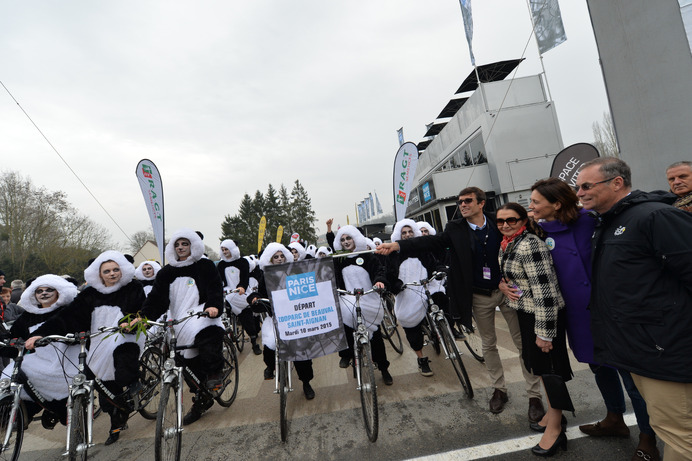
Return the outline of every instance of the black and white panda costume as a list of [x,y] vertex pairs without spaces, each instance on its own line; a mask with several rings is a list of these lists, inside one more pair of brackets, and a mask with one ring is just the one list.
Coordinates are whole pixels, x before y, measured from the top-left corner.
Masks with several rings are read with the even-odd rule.
[[[226,239],[220,243],[220,260],[217,267],[223,286],[228,289],[242,288],[245,293],[228,293],[225,298],[231,307],[232,312],[237,316],[251,340],[253,351],[259,356],[259,348],[256,344],[258,331],[252,310],[249,308],[247,299],[249,294],[250,262],[245,258],[241,257],[240,250],[234,241],[230,239]],[[224,256],[223,249],[225,248],[231,253],[231,257]]]
[[[161,268],[160,264],[155,261],[144,261],[136,268],[135,273],[135,278],[141,282],[146,296],[149,294],[153,286],[156,276]],[[148,265],[152,267],[154,271],[154,275],[152,277],[148,277],[144,276],[143,271],[143,266]]]
[[[264,374],[265,379],[270,379],[274,376],[275,368],[276,335],[272,319],[267,319],[262,324],[261,329],[263,349],[263,358],[266,368]],[[280,251],[289,263],[293,262],[293,254],[283,245],[276,242],[271,242],[265,249],[259,259],[258,265],[262,270],[266,267],[272,265],[272,256]],[[305,386],[307,385],[312,393],[312,397],[314,397],[314,392],[308,383],[314,378],[314,374],[311,360],[304,361],[295,361],[294,363],[299,379],[303,382],[305,395],[308,396],[308,391]],[[249,303],[253,302],[255,298],[267,298],[268,294],[263,276],[258,286],[258,291],[250,295],[248,299]],[[271,312],[266,313],[271,316]]]
[[[165,249],[165,255],[168,262],[158,273],[154,285],[141,310],[140,315],[149,318],[158,318],[168,310],[171,318],[178,319],[186,316],[190,313],[202,312],[211,307],[217,308],[220,314],[223,308],[222,286],[219,274],[213,262],[204,257],[204,244],[196,232],[189,229],[182,229],[172,235]],[[223,366],[222,343],[225,332],[220,316],[215,318],[203,317],[193,317],[176,326],[177,343],[181,345],[196,345],[198,348],[184,349],[183,355],[194,372],[201,374],[201,378],[221,371]],[[190,243],[191,254],[187,259],[179,261],[175,249],[175,243],[181,239],[187,239]]]
[[311,244],[306,247],[306,254],[307,252],[306,258],[316,258],[317,247],[315,245]]
[[[135,268],[122,253],[110,249],[100,254],[84,271],[84,277],[89,286],[79,293],[69,307],[69,315],[59,315],[53,316],[34,332],[34,336],[61,335],[83,331],[93,331],[102,326],[110,327],[119,325],[127,314],[136,314],[141,307],[145,297],[141,283],[134,279]],[[91,339],[87,355],[87,364],[90,371],[96,377],[101,380],[109,391],[116,395],[123,393],[124,389],[137,383],[139,376],[139,357],[143,349],[145,338],[142,334],[138,339],[135,334],[119,334],[115,335],[101,335]],[[128,414],[112,405],[107,396],[102,394],[99,399],[102,409],[111,415],[111,436],[118,433],[124,426],[127,420]],[[115,262],[120,268],[121,278],[115,285],[107,287],[100,276],[101,265],[110,261]]]
[[[373,287],[375,283],[380,282],[387,285],[385,270],[373,253],[334,258],[337,287],[351,291],[357,288],[368,290]],[[369,332],[373,362],[377,363],[379,371],[388,373],[389,361],[387,360],[384,342],[379,327],[384,315],[380,305],[380,296],[376,293],[372,293],[360,298],[360,305],[364,322]],[[356,322],[355,305],[355,296],[340,296],[339,306],[344,324],[345,334],[349,348],[339,352],[340,357],[353,359],[353,334]],[[333,233],[327,233],[328,242],[337,252],[343,249],[340,240],[342,236],[347,235],[353,239],[356,252],[367,250],[367,240],[355,226],[348,225],[341,227],[337,232],[335,237]]]
[[[305,260],[308,255],[304,247],[298,242],[293,242],[288,245],[288,249],[291,251],[292,255],[292,259],[287,262],[300,261]],[[298,254],[298,256],[296,260],[293,255],[293,254],[293,250],[295,250]]]
[[[66,422],[66,403],[72,378],[77,372],[79,345],[69,345],[61,343],[54,343],[49,346],[35,349],[35,353],[24,355],[20,373],[20,381],[29,380],[29,385],[25,385],[20,395],[28,412],[27,417],[31,418],[40,411],[43,406],[58,416],[61,421]],[[36,278],[22,294],[20,302],[25,310],[14,323],[10,331],[10,338],[28,339],[47,319],[54,315],[69,315],[69,305],[79,293],[76,286],[62,277],[52,274],[47,274]],[[51,306],[43,308],[35,297],[35,290],[40,287],[49,287],[57,290],[58,298]],[[3,378],[10,378],[15,364],[10,364],[2,372]],[[40,406],[32,390],[35,389],[45,401]],[[16,357],[16,350],[7,351]]]
[[316,253],[316,258],[329,257],[332,253],[332,252],[330,248],[325,246],[320,246],[322,247],[319,247]]

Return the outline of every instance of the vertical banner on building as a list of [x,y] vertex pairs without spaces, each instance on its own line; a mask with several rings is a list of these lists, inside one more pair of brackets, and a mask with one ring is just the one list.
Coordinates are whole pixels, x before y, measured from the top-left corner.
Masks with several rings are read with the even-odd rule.
[[377,213],[380,214],[384,213],[379,200],[379,199],[375,191],[375,197]]
[[399,149],[395,157],[394,166],[393,187],[395,210],[395,221],[397,222],[404,218],[409,199],[409,195],[415,174],[418,158],[418,150],[416,145],[411,142],[405,142]]
[[278,333],[277,346],[279,360],[295,361],[312,359],[334,353],[347,347],[337,296],[333,261],[329,258],[314,258],[296,262],[278,265],[270,265],[265,268],[264,275],[267,289],[274,311],[273,321]]
[[558,178],[565,182],[572,187],[576,187],[576,179],[584,163],[599,157],[599,152],[593,145],[586,143],[577,143],[565,148],[556,155],[553,161],[550,176]]
[[371,211],[371,215],[374,217],[376,215],[375,212],[375,208],[374,201],[372,193],[369,193],[369,195],[368,200]]
[[473,24],[472,13],[471,0],[460,0],[460,4],[461,8],[464,25],[465,33],[469,49],[471,62],[472,65],[475,66],[475,59],[472,47],[473,31]]
[[164,256],[165,250],[164,230],[165,226],[164,213],[164,200],[162,182],[160,174],[154,163],[150,160],[146,159],[142,159],[137,165],[136,170],[136,174],[149,215],[156,241],[159,251],[161,264],[165,265],[165,260]]
[[566,41],[566,36],[559,6],[558,0],[530,0],[530,5],[534,30],[539,50],[541,55],[562,43]]
[[403,128],[402,126],[401,128],[397,130],[397,133],[400,147],[404,142]]
[[281,225],[279,225],[277,229],[276,240],[277,243],[280,243],[283,236],[283,226]]
[[258,232],[258,251],[257,249],[258,255],[261,251],[261,250],[266,230],[266,217],[262,216],[260,220]]

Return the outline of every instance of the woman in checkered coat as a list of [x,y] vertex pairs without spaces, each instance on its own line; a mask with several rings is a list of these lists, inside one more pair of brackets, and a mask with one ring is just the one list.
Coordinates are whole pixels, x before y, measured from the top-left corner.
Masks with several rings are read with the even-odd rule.
[[[508,297],[508,305],[517,311],[522,339],[522,357],[527,369],[536,375],[554,373],[562,376],[565,381],[571,380],[572,373],[567,352],[565,333],[565,303],[559,288],[558,282],[549,248],[539,235],[543,234],[541,229],[532,221],[528,219],[527,212],[524,207],[516,203],[507,203],[498,209],[496,217],[498,228],[503,235],[499,257],[500,268],[503,278],[502,282],[509,286],[512,293]],[[563,417],[561,411],[550,407],[547,412],[548,420],[542,440],[531,450],[536,454],[542,456],[552,456],[560,446],[566,449],[567,440],[562,425]]]

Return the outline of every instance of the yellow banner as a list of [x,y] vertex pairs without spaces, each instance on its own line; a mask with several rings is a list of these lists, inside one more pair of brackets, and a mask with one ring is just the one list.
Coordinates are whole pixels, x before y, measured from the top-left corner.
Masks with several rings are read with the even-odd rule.
[[266,230],[266,217],[262,215],[261,221],[260,219],[258,238],[258,251],[257,249],[258,254],[259,254],[261,250],[264,237]]
[[283,236],[283,226],[281,225],[279,225],[277,229],[276,241],[277,243],[281,243],[281,240]]

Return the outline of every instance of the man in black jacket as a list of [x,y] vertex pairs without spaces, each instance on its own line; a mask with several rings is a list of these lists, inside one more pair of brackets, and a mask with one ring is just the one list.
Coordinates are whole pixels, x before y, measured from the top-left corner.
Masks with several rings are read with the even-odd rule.
[[525,380],[529,401],[528,417],[531,422],[539,422],[544,414],[540,391],[540,378],[527,371],[521,359],[521,337],[516,312],[507,306],[504,295],[511,289],[505,284],[499,287],[501,279],[498,256],[502,236],[496,227],[494,215],[484,213],[483,208],[486,201],[486,194],[478,187],[467,187],[458,194],[458,205],[462,219],[449,221],[443,233],[380,245],[377,252],[387,254],[400,249],[403,255],[427,252],[441,252],[448,248],[451,253],[447,291],[450,297],[450,309],[452,317],[466,326],[470,326],[473,312],[481,339],[485,362],[495,391],[489,402],[489,408],[492,413],[502,412],[508,399],[504,373],[497,346],[497,337],[495,327],[495,311],[498,305],[508,325],[511,337],[519,353],[519,360]]
[[607,157],[585,163],[577,179],[579,197],[585,208],[600,214],[592,244],[592,287],[590,307],[596,361],[631,372],[632,378],[647,404],[651,425],[659,437],[666,443],[665,460],[692,459],[692,419],[688,411],[692,404],[692,279],[692,215],[668,205],[676,198],[671,194],[649,193],[631,189],[631,172],[626,163],[617,158]]

